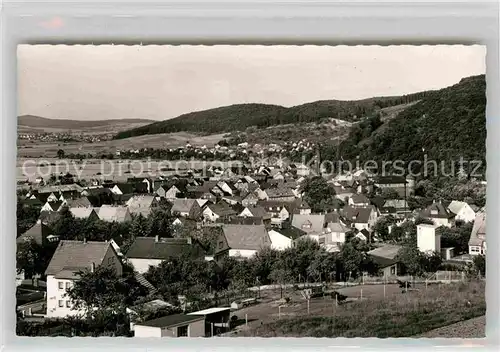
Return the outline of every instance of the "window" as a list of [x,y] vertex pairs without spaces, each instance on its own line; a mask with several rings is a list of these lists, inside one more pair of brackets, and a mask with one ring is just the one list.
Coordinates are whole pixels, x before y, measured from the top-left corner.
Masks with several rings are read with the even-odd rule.
[[180,337],[188,337],[188,325],[184,325],[186,326],[179,326],[177,329],[177,336]]
[[60,281],[59,280],[58,285],[59,290],[65,289],[64,288],[64,282]]
[[59,307],[63,307],[64,306],[63,301],[64,300],[59,300],[58,303]]
[[68,301],[66,301],[66,307],[69,308],[71,307],[71,303],[68,299]]
[[66,290],[68,290],[70,287],[70,282],[66,282],[65,285]]

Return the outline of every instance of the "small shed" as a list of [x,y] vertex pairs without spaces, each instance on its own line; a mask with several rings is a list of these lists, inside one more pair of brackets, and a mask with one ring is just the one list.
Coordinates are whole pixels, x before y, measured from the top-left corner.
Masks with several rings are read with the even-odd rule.
[[134,328],[134,336],[137,337],[205,337],[205,324],[204,317],[196,315],[174,314],[176,315],[170,315],[136,324]]
[[231,307],[214,307],[210,308],[196,312],[188,313],[188,315],[193,316],[203,317],[205,322],[205,336],[209,337],[228,331],[230,327],[230,315]]

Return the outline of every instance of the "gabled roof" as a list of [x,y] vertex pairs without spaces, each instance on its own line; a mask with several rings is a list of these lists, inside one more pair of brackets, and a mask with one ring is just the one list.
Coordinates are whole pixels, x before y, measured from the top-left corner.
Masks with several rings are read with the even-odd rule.
[[375,256],[388,259],[394,259],[397,255],[399,251],[402,247],[398,245],[383,245],[383,246],[376,248],[372,250],[367,253],[368,255]]
[[90,217],[90,215],[94,212],[95,214],[94,208],[78,207],[74,208],[69,208],[69,210],[74,217],[78,219],[86,219]]
[[481,246],[486,239],[486,211],[481,211],[476,214],[470,238],[468,244],[471,246]]
[[52,223],[56,221],[61,217],[61,213],[54,211],[44,211],[40,212],[40,218],[39,216],[40,221],[46,224],[48,224]]
[[126,216],[130,214],[128,207],[118,206],[110,206],[104,205],[99,208],[96,208],[96,212],[101,220],[111,222],[115,221],[118,222],[122,222],[126,221],[128,216]]
[[328,222],[326,227],[332,232],[345,233],[351,230],[352,229],[348,227],[339,222],[330,222],[329,224]]
[[155,201],[155,196],[149,195],[135,195],[129,199],[126,203],[126,205],[130,208],[150,208],[153,204]]
[[73,199],[69,199],[65,202],[69,209],[70,208],[79,208],[92,207],[92,205],[88,198],[86,197],[81,197]]
[[289,197],[294,197],[295,195],[292,190],[291,188],[285,187],[279,186],[281,187],[275,187],[269,188],[265,190],[269,198]]
[[249,210],[253,216],[253,217],[267,219],[265,218],[270,218],[270,216],[264,208],[260,206],[247,206],[249,207],[244,208]]
[[406,209],[404,208],[408,209],[408,205],[405,199],[390,199],[390,200],[386,200],[383,206],[385,208]]
[[195,203],[198,204],[196,199],[190,199],[186,198],[182,199],[183,198],[179,198],[170,200],[172,204],[171,212],[174,213],[178,212],[181,213],[188,213],[192,210],[195,205],[196,207]]
[[378,184],[383,184],[387,185],[394,184],[402,184],[402,183],[406,184],[407,182],[404,176],[380,176],[375,178],[375,183]]
[[230,249],[236,249],[259,250],[262,248],[271,244],[270,238],[264,225],[234,225],[224,224],[222,227],[223,234]]
[[454,218],[456,214],[453,213],[446,207],[440,202],[435,202],[427,207],[427,208],[420,213],[421,216],[427,218],[440,218],[447,219]]
[[204,256],[204,252],[197,242],[190,243],[190,239],[184,238],[161,238],[157,240],[155,237],[137,237],[126,254],[127,257],[133,259],[152,259],[167,260],[173,257],[179,257],[183,255],[187,255],[193,258],[201,258]]
[[47,186],[38,188],[37,192],[40,194],[45,193],[53,193],[55,194],[61,192],[82,192],[84,188],[77,184],[64,184],[66,185]]
[[[319,233],[323,231],[325,224],[325,214],[310,214],[306,215],[300,214],[294,214],[292,220],[292,226],[302,230],[308,233],[314,232]],[[303,227],[304,224],[308,225],[308,229]]]
[[104,258],[108,250],[112,245],[108,242],[93,242],[71,241],[62,240],[59,244],[45,272],[46,275],[56,275],[62,272],[69,274],[77,272],[81,270],[91,269],[92,263],[96,266],[101,265]]
[[43,245],[47,237],[48,236],[49,236],[51,232],[49,227],[41,222],[38,222],[15,240],[17,243],[21,243],[25,241],[30,241],[32,238],[38,245]]
[[355,223],[361,223],[365,224],[368,223],[371,212],[375,210],[373,206],[361,207],[355,207],[347,206],[343,208],[343,213],[346,219]]
[[58,201],[54,202],[48,202],[48,203],[51,207],[53,211],[60,211],[58,210],[62,207],[64,202],[62,201]]
[[236,215],[239,213],[231,207],[225,202],[220,202],[216,204],[210,204],[206,206],[211,210],[211,211],[219,216],[225,216]]
[[353,194],[351,197],[353,203],[357,204],[361,204],[365,203],[368,204],[370,203],[369,199],[365,196],[361,194]]

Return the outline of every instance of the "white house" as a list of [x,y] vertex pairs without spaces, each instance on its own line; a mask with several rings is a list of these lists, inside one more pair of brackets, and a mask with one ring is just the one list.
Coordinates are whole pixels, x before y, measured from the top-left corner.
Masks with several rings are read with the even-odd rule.
[[46,297],[47,317],[52,318],[59,318],[69,316],[74,316],[83,313],[83,311],[74,309],[72,301],[67,297],[66,292],[78,278],[78,272],[87,269],[92,271],[100,265],[113,268],[120,277],[122,274],[122,264],[115,250],[110,242],[67,241],[63,240],[59,244],[46,270],[47,280],[47,292]]
[[422,252],[434,252],[441,253],[441,235],[435,232],[437,225],[423,224],[419,224],[421,225],[417,225],[417,245],[418,249]]
[[419,214],[424,218],[432,220],[437,227],[441,226],[452,227],[455,222],[455,214],[450,211],[449,209],[439,202],[435,202],[429,206]]
[[162,238],[157,237],[137,237],[129,249],[126,254],[129,262],[138,273],[142,274],[148,271],[150,266],[154,267],[160,265],[162,262],[174,257],[178,257],[185,254],[190,256],[193,258],[204,259],[204,253],[197,243],[192,243],[191,238]]
[[271,239],[264,225],[225,225],[222,226],[222,232],[217,240],[215,255],[215,260],[225,257],[249,258],[256,254],[261,249],[271,246]]
[[205,318],[202,316],[179,314],[174,315],[169,315],[148,321],[137,324],[134,327],[134,336],[137,337],[159,338],[164,337],[204,337],[206,332],[205,325]]
[[291,247],[293,242],[292,239],[274,230],[272,230],[268,232],[271,242],[271,248],[278,250],[284,250]]
[[459,201],[452,201],[448,206],[448,211],[449,209],[452,213],[456,214],[455,219],[455,221],[471,222],[474,221],[476,213],[475,211],[468,203]]
[[470,238],[468,243],[469,249],[469,254],[473,255],[486,254],[486,212],[483,210],[477,213],[475,217],[474,223]]

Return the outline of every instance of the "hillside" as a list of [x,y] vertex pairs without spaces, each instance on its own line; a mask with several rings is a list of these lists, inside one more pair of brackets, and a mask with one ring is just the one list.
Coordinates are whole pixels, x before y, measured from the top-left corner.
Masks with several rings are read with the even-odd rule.
[[[463,79],[457,84],[428,94],[420,101],[401,111],[396,117],[381,125],[363,128],[359,124],[352,127],[347,139],[340,146],[339,154],[346,160],[353,160],[359,155],[360,161],[374,160],[378,162],[385,160],[390,161],[401,160],[407,162],[414,160],[422,160],[427,154],[427,160],[446,161],[450,166],[451,160],[458,162],[461,156],[467,160],[479,160],[485,162],[486,120],[485,116],[486,100],[486,83],[484,74]],[[325,145],[323,159],[336,158],[336,147]]]
[[333,118],[353,122],[370,115],[381,108],[406,103],[420,99],[429,92],[422,92],[399,97],[389,97],[373,98],[355,101],[323,100],[287,108],[282,106],[263,104],[238,104],[184,114],[172,119],[121,132],[115,137],[118,139],[141,135],[177,132],[181,131],[190,132],[200,132],[208,134],[242,131],[249,127],[266,128],[272,126],[291,124],[317,122]]
[[121,119],[99,120],[91,121],[93,120],[73,120],[53,119],[30,115],[23,115],[18,117],[18,129],[26,131],[34,130],[35,131],[44,131],[61,130],[65,131],[72,130],[86,130],[100,128],[104,128],[108,129],[115,126],[122,126],[122,129],[130,128],[132,126],[150,124],[153,120],[143,119]]

